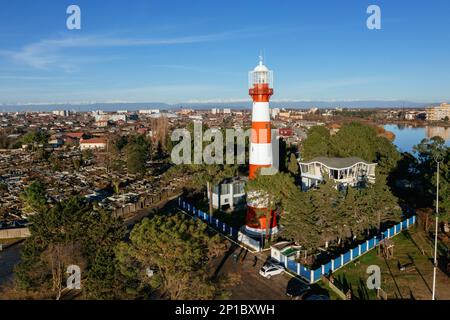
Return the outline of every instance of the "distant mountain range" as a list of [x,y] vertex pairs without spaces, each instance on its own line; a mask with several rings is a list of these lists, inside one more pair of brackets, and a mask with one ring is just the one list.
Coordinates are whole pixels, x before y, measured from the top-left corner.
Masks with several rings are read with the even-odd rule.
[[[132,111],[144,109],[176,110],[182,108],[187,108],[203,110],[214,108],[250,109],[252,103],[250,100],[247,102],[238,101],[234,102],[212,102],[180,103],[172,104],[153,102],[132,103],[128,102],[88,103],[81,103],[29,104],[0,104],[0,112],[46,111],[61,110],[84,111],[100,110],[107,111],[125,110]],[[440,102],[421,103],[409,101],[394,100],[390,101],[382,100],[362,100],[340,101],[271,101],[271,108],[309,109],[314,107],[323,109],[339,107],[342,108],[421,108],[432,105],[438,105]]]

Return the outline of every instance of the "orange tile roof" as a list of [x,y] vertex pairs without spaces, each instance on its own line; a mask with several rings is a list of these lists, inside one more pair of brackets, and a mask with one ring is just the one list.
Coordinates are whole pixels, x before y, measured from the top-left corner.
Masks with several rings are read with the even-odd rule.
[[71,133],[66,133],[65,135],[72,138],[76,138],[81,139],[83,137],[84,133],[82,132],[69,132]]

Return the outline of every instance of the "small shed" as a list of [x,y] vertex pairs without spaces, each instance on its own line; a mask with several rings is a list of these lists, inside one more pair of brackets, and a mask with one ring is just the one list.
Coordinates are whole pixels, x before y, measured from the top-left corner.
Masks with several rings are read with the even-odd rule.
[[301,247],[292,242],[284,241],[285,242],[280,242],[275,244],[271,246],[271,258],[276,261],[281,262],[285,261],[284,260],[283,256],[287,257],[290,260],[295,260],[299,258]]

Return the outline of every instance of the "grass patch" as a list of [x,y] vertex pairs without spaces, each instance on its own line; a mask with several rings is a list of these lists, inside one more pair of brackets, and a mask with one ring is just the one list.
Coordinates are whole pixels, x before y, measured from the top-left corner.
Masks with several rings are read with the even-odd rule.
[[[431,246],[429,240],[424,237],[424,232],[415,227],[411,229],[403,232],[393,238],[394,248],[394,257],[387,261],[382,255],[378,255],[378,247],[372,250],[334,273],[335,283],[343,292],[351,291],[354,299],[363,300],[371,300],[376,299],[376,292],[367,288],[366,282],[369,275],[365,272],[370,265],[376,265],[380,267],[381,273],[381,287],[388,295],[388,299],[429,299],[432,273],[433,271],[432,256],[430,256],[430,250]],[[400,271],[399,265],[408,266],[405,271]]]

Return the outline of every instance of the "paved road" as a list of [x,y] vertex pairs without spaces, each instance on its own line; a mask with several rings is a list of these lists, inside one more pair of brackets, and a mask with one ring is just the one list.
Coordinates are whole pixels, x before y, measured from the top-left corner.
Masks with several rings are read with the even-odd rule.
[[[222,267],[220,268],[219,275],[224,274],[230,275],[235,274],[240,278],[240,283],[230,289],[231,293],[231,299],[238,300],[282,300],[291,299],[286,294],[286,290],[290,281],[300,281],[285,273],[275,276],[270,279],[263,278],[259,273],[260,268],[262,267],[267,258],[267,254],[261,253],[257,253],[255,254],[248,251],[244,260],[237,263],[234,262],[233,253],[237,253],[242,258],[245,254],[241,247],[237,247],[234,251],[225,256]],[[255,265],[255,257],[257,257],[257,261]]]

